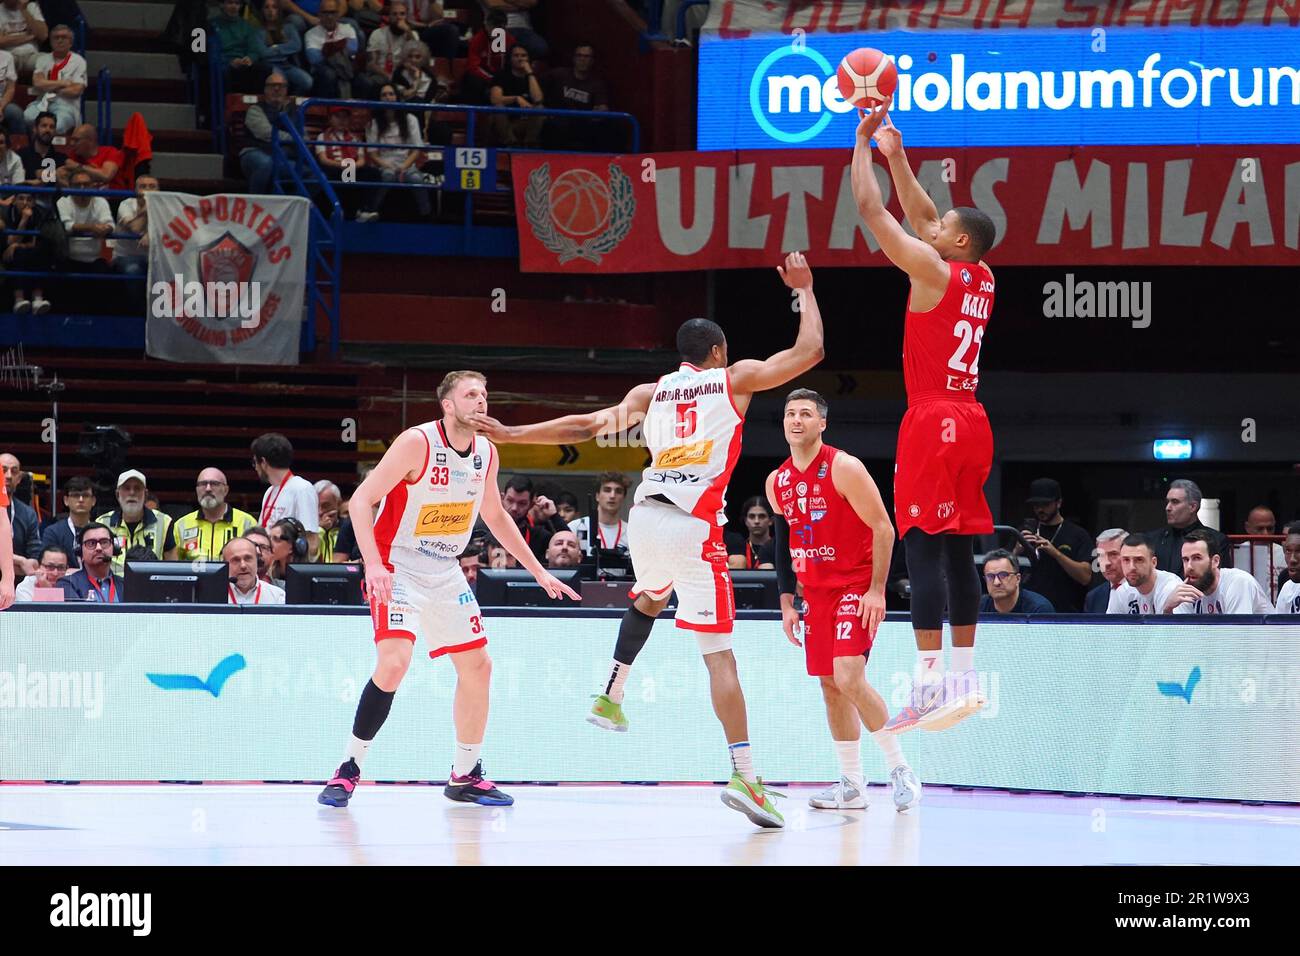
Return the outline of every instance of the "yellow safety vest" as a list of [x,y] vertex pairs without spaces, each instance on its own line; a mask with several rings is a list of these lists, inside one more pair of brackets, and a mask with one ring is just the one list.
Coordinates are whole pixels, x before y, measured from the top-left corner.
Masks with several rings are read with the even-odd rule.
[[318,563],[332,563],[340,528],[336,527],[328,530],[322,529],[319,534],[319,554],[317,559]]
[[229,541],[242,535],[257,524],[252,515],[227,505],[224,518],[215,522],[204,518],[201,510],[196,510],[175,520],[171,534],[177,553],[177,559],[190,561],[202,558],[220,562],[222,550]]
[[136,546],[145,546],[153,552],[156,560],[162,560],[164,555],[164,545],[168,529],[173,520],[166,513],[145,508],[143,517],[132,532],[126,525],[122,512],[118,510],[102,515],[95,520],[110,528],[117,546],[117,553],[112,560],[112,573],[118,575],[123,573],[126,560],[126,552]]

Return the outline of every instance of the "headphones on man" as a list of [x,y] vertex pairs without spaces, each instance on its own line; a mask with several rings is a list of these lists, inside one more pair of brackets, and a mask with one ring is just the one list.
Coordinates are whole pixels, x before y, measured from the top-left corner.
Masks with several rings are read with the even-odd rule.
[[309,545],[304,527],[298,519],[291,517],[285,517],[276,523],[289,525],[293,533],[292,550],[293,555],[299,558],[304,558],[308,555]]
[[[74,554],[79,565],[85,564],[82,556],[83,548],[83,541],[84,535],[89,525],[77,530],[74,548]],[[118,543],[118,539],[111,529],[107,529],[110,535],[111,557],[116,557],[120,555],[122,551]],[[105,526],[101,525],[98,527],[102,528]]]

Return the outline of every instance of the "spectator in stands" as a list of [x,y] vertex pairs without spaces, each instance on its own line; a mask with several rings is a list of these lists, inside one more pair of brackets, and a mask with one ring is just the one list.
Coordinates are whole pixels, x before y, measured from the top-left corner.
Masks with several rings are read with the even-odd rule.
[[226,499],[229,489],[227,478],[220,469],[209,467],[199,473],[196,480],[196,497],[199,508],[175,520],[165,536],[164,553],[166,560],[222,560],[224,546],[233,539],[240,537],[256,524],[253,516],[229,504]]
[[428,57],[428,48],[421,44],[409,46],[405,51],[403,59],[393,76],[393,82],[399,93],[400,100],[411,102],[431,102],[433,81],[427,69]]
[[[594,72],[595,48],[590,42],[581,42],[574,48],[572,67],[558,67],[545,73],[542,85],[548,109],[606,112],[609,108],[607,88],[603,80]],[[613,138],[616,131],[610,121],[597,122],[565,117],[548,117],[543,130],[542,143],[546,149],[573,149],[593,151],[611,151],[618,147]]]
[[122,603],[124,583],[113,567],[115,561],[125,562],[125,554],[115,558],[114,534],[109,527],[99,522],[90,522],[79,530],[78,544],[81,568],[60,578],[58,585],[65,593],[65,600],[91,601],[103,603]]
[[394,74],[404,61],[409,50],[420,44],[421,40],[409,20],[409,8],[406,0],[390,0],[387,11],[387,22],[370,33],[366,48],[367,69],[357,93],[362,99],[377,99],[380,87],[393,81]]
[[18,76],[13,55],[6,50],[0,48],[0,110],[3,114],[4,125],[10,133],[26,133],[27,125],[23,109],[13,102],[14,96],[18,86]]
[[272,191],[274,166],[271,154],[273,134],[278,133],[280,143],[292,143],[292,136],[287,130],[276,130],[280,115],[289,107],[289,87],[285,75],[278,71],[271,71],[266,80],[262,99],[247,110],[244,117],[244,127],[250,143],[241,149],[239,156],[241,169],[247,179],[249,192],[253,194],[267,194]]
[[117,554],[113,560],[114,573],[120,573],[126,558],[125,551],[138,545],[146,547],[157,561],[163,559],[165,543],[173,520],[167,513],[146,506],[147,481],[143,473],[133,468],[120,474],[117,481],[118,509],[99,516],[96,521],[111,529],[117,540]]
[[556,532],[548,542],[545,558],[547,568],[564,568],[577,567],[583,559],[577,536],[570,530]]
[[1268,596],[1253,577],[1244,570],[1221,566],[1221,556],[1211,549],[1218,541],[1210,528],[1200,528],[1188,532],[1182,540],[1183,582],[1175,590],[1169,602],[1174,603],[1173,614],[1267,614],[1273,612],[1273,606]]
[[219,38],[226,89],[232,92],[243,93],[254,92],[263,87],[270,65],[265,62],[266,48],[260,28],[243,16],[243,0],[221,0],[219,12],[210,19],[209,25]]
[[494,76],[509,68],[509,52],[517,40],[505,29],[506,15],[501,11],[491,11],[486,15],[484,27],[472,36],[468,46],[466,72],[461,81],[461,97],[466,104],[481,105],[489,102],[489,92]]
[[318,521],[320,529],[320,545],[317,559],[319,563],[333,563],[341,526],[340,511],[342,498],[340,489],[334,482],[323,479],[314,483],[313,487],[317,495],[318,505]]
[[[542,108],[544,96],[533,70],[528,51],[519,43],[510,50],[510,67],[493,77],[489,95],[492,106],[526,109]],[[533,147],[539,144],[543,117],[499,113],[488,116],[489,141],[492,145]]]
[[[29,231],[42,232],[51,215],[49,210],[38,205],[31,194],[22,193],[14,195],[12,204],[5,208],[1,217],[6,234],[4,251],[0,256],[4,270],[50,272],[55,261],[53,245],[48,236],[14,234]],[[45,282],[37,278],[13,277],[13,313],[43,315],[51,309],[51,302],[44,297]],[[30,300],[26,292],[29,288],[32,294]]]
[[[56,117],[50,111],[44,111],[37,116],[27,145],[17,151],[24,166],[25,182],[29,185],[52,186],[60,182],[66,183],[66,177],[60,175],[60,171],[66,161],[65,153],[53,148],[53,139],[56,134]],[[43,196],[37,199],[39,205],[52,209],[54,203]]]
[[284,18],[279,0],[263,0],[261,7],[261,38],[265,51],[263,61],[267,67],[284,75],[288,83],[291,95],[307,95],[312,87],[312,75],[298,65],[304,48],[302,36],[296,24]]
[[[81,98],[86,88],[88,69],[84,58],[72,51],[73,35],[71,28],[65,25],[58,25],[50,33],[52,53],[42,53],[36,58],[33,79],[33,85],[39,94],[27,107],[24,114],[27,123],[31,124],[41,112],[49,111],[55,114],[57,133],[67,134],[81,122]],[[19,72],[24,72],[21,58],[14,54],[19,61]]]
[[[369,143],[384,143],[384,146],[366,148],[368,161],[386,183],[394,182],[428,184],[430,180],[422,168],[426,159],[419,121],[409,111],[398,109],[375,110],[364,139]],[[421,217],[428,217],[432,211],[428,189],[411,190]],[[391,83],[383,83],[377,97],[384,102],[396,104],[398,100],[397,88]],[[381,189],[376,191],[374,202],[376,210],[380,209],[388,190]]]
[[[368,160],[366,147],[359,145],[365,141],[351,129],[352,111],[348,106],[334,105],[329,108],[330,125],[318,138],[324,141],[315,146],[317,161],[329,178],[336,182],[377,183],[382,180],[381,174]],[[378,200],[382,198],[376,190],[367,189],[358,197],[359,189],[346,188],[338,191],[346,216],[360,222],[369,222],[378,218]]]
[[557,494],[554,499],[558,514],[562,520],[572,528],[573,522],[577,520],[580,516],[577,497],[571,492],[564,491]]
[[54,42],[38,4],[32,0],[4,0],[0,10],[0,48],[13,56],[18,72],[24,74],[33,70],[38,58],[38,48],[48,37]]
[[[577,537],[582,554],[591,555],[598,545],[602,550],[617,550],[627,554],[629,547],[628,523],[621,518],[622,508],[629,485],[628,478],[620,472],[609,471],[598,474],[595,500],[596,506],[597,528],[592,533],[590,516],[575,518],[567,526]],[[557,515],[559,509],[557,500]]]
[[15,600],[20,601],[33,601],[37,599],[33,589],[38,588],[59,590],[58,581],[67,574],[70,568],[70,556],[62,547],[55,545],[41,547],[37,572],[24,578],[18,585],[15,591]]
[[[25,181],[25,175],[22,162],[16,150],[10,150],[8,132],[0,126],[0,185],[23,185]],[[15,193],[2,193],[0,197],[0,205],[7,206],[14,202]]]
[[311,28],[318,25],[320,21],[318,15],[321,0],[279,0],[282,14],[286,22],[292,24],[300,35],[304,35]]
[[385,0],[346,0],[346,9],[340,8],[341,15],[346,13],[354,23],[359,25],[358,36],[368,35],[379,28],[382,22]]
[[1219,555],[1221,564],[1227,566],[1231,558],[1227,539],[1216,530],[1207,528],[1198,518],[1203,493],[1195,482],[1185,479],[1178,479],[1171,482],[1165,499],[1166,527],[1148,533],[1157,561],[1157,566],[1178,574],[1183,569],[1182,544],[1188,534],[1201,528],[1209,531],[1215,543],[1212,552]]
[[[108,273],[109,265],[103,258],[106,237],[112,233],[114,226],[111,212],[107,199],[84,192],[61,197],[57,202],[57,211],[67,236],[67,257],[57,263],[59,270],[66,272],[89,273]],[[96,299],[101,297],[91,283],[87,282],[85,289],[78,285],[75,293],[68,297],[73,300],[74,308],[93,308]],[[73,189],[88,190],[94,188],[89,173],[80,168],[71,177],[70,184]]]
[[266,583],[271,583],[270,572],[270,565],[272,550],[272,543],[269,532],[261,526],[254,526],[244,533],[244,537],[253,543],[257,553],[258,579]]
[[302,563],[314,560],[309,554],[310,544],[301,522],[292,517],[286,517],[274,522],[269,529],[271,545],[269,573],[273,582],[283,582],[289,565],[295,563]]
[[481,566],[481,558],[483,550],[472,542],[459,557],[459,564],[468,584],[471,589],[476,588],[478,571]]
[[124,199],[119,207],[117,217],[117,233],[139,233],[139,239],[119,238],[111,240],[113,248],[112,270],[120,274],[144,276],[148,271],[148,226],[147,193],[160,189],[158,178],[146,174],[136,177],[136,196]]
[[506,14],[506,27],[527,50],[531,59],[544,59],[548,56],[549,48],[545,40],[533,30],[529,11],[536,7],[538,0],[480,0],[485,12],[500,11]]
[[728,568],[750,570],[757,569],[771,569],[775,567],[775,546],[773,534],[773,518],[765,498],[756,495],[746,501],[743,511],[747,532],[745,536],[728,533],[723,536],[728,554]]
[[502,492],[502,505],[515,522],[525,540],[539,560],[545,560],[546,547],[555,532],[568,530],[568,526],[559,517],[554,503],[544,496],[535,496],[533,483],[528,477],[516,475],[507,481]]
[[258,572],[259,566],[258,553],[254,542],[244,537],[237,537],[228,541],[221,550],[220,557],[228,565],[230,580],[228,588],[229,603],[236,605],[259,604],[285,604],[285,593],[282,588],[259,579]]
[[1274,613],[1283,614],[1300,614],[1300,521],[1293,523],[1285,529],[1285,540],[1283,546],[1286,565],[1286,578],[1279,589]]
[[[1240,542],[1233,547],[1233,566],[1251,573],[1267,594],[1272,595],[1278,571],[1285,566],[1285,558],[1282,546],[1276,543],[1256,541],[1252,542]],[[1274,535],[1276,531],[1276,519],[1272,510],[1264,505],[1258,505],[1250,510],[1244,525],[1244,532],[1248,535]]]
[[434,70],[439,86],[449,91],[452,84],[451,62],[459,56],[461,29],[456,21],[445,18],[444,4],[439,0],[410,0],[409,20],[426,46],[431,57],[435,58]]
[[314,80],[313,93],[318,97],[350,99],[353,95],[352,84],[355,74],[353,59],[361,43],[357,29],[339,20],[342,0],[321,0],[319,11],[319,23],[308,31],[304,37],[305,53]]
[[1045,597],[1059,613],[1076,613],[1082,610],[1083,600],[1092,581],[1091,554],[1094,543],[1092,536],[1081,527],[1064,519],[1061,513],[1061,487],[1054,479],[1044,478],[1032,481],[1026,501],[1035,516],[1033,532],[1025,531],[1022,536],[1035,549],[1034,560],[1025,585]]
[[1125,581],[1109,595],[1106,612],[1110,614],[1149,615],[1171,613],[1176,603],[1170,599],[1182,581],[1179,575],[1160,569],[1148,535],[1133,534],[1126,537],[1121,545],[1120,558]]
[[1129,535],[1125,530],[1116,528],[1104,531],[1097,536],[1095,551],[1099,571],[1104,580],[1101,584],[1089,590],[1085,598],[1083,612],[1090,614],[1106,614],[1111,594],[1125,582],[1120,552],[1123,541]]
[[107,186],[115,178],[125,159],[121,151],[114,147],[99,144],[96,128],[89,124],[81,124],[74,129],[68,139],[69,151],[62,168],[69,181],[75,173],[84,172],[95,186]]
[[488,537],[486,544],[486,554],[487,558],[486,567],[493,569],[514,569],[519,567],[518,560],[493,537]]
[[90,521],[97,499],[91,481],[83,476],[72,476],[64,485],[64,502],[67,512],[55,515],[45,528],[42,537],[42,547],[57,546],[62,548],[72,557],[73,567],[81,567],[75,553],[78,532]]
[[41,548],[39,529],[39,520],[35,511],[30,505],[15,496],[22,477],[21,462],[11,453],[2,453],[0,457],[0,468],[3,472],[9,505],[4,506],[7,513],[12,534],[14,567],[18,574],[31,575],[37,573]]
[[301,524],[309,545],[304,561],[314,561],[319,551],[319,513],[318,496],[313,486],[304,478],[292,472],[293,447],[288,439],[280,433],[265,433],[255,440],[251,446],[253,466],[259,478],[269,484],[263,498],[259,522],[260,526],[269,529],[283,517],[292,517]]
[[989,592],[981,597],[979,608],[980,613],[1021,614],[1055,614],[1055,608],[1044,596],[1020,587],[1021,576],[1014,556],[1006,550],[997,549],[986,554],[983,572]]

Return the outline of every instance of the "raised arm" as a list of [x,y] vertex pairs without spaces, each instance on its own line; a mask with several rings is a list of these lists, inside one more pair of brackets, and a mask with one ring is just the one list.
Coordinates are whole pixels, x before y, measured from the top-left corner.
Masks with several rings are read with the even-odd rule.
[[906,272],[915,282],[945,288],[948,281],[948,268],[936,251],[926,242],[908,235],[890,212],[885,208],[879,185],[875,178],[870,142],[886,116],[889,105],[888,100],[885,105],[867,113],[858,127],[851,168],[851,179],[854,196],[859,212],[879,245],[891,262]]
[[903,148],[901,135],[886,111],[881,125],[875,132],[875,141],[880,153],[887,158],[895,190],[905,215],[917,236],[924,241],[931,242],[937,237],[940,226],[940,215],[932,199],[920,184],[910,166]]
[[567,416],[529,425],[508,426],[485,414],[475,414],[469,419],[476,429],[498,444],[564,444],[582,442],[598,436],[622,432],[642,421],[647,411],[654,392],[655,383],[645,383],[630,390],[620,404],[589,413]]
[[777,270],[786,286],[797,291],[800,308],[800,325],[794,346],[774,354],[765,360],[742,360],[733,364],[729,370],[733,391],[743,394],[777,388],[816,366],[824,356],[824,333],[821,315],[813,290],[812,272],[802,253],[793,252],[787,255],[784,267],[778,265]]

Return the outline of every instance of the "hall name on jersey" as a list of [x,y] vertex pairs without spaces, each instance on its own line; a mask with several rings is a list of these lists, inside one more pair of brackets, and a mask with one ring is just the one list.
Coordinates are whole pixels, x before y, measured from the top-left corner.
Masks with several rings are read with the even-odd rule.
[[702,395],[725,394],[726,388],[725,383],[721,381],[714,381],[687,388],[663,389],[654,396],[653,401],[658,402],[675,402],[692,400]]
[[983,320],[987,320],[990,316],[992,299],[970,292],[964,293],[960,311],[964,315]]

